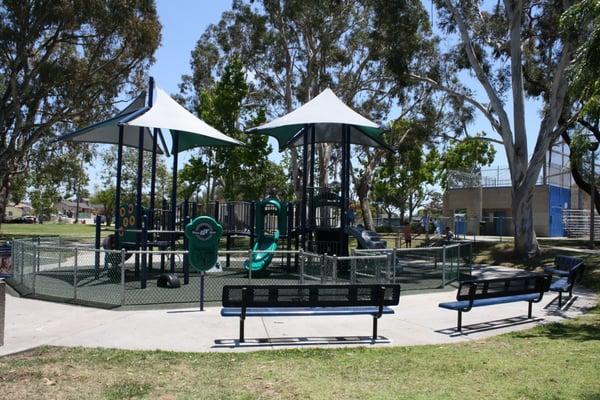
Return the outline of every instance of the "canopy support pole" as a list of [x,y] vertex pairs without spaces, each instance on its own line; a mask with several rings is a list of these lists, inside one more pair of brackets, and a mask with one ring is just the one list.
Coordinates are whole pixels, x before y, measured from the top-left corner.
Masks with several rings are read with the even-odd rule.
[[342,138],[341,142],[342,152],[341,181],[341,203],[340,224],[339,255],[343,256],[347,255],[347,235],[346,231],[347,227],[347,215],[349,191],[349,156],[350,158],[349,150],[350,148],[349,143],[350,139],[349,134],[349,126],[345,124],[342,124]]
[[308,163],[308,130],[309,126],[307,123],[304,127],[303,136],[303,154],[302,158],[303,162],[302,192],[301,211],[301,229],[302,239],[301,246],[303,250],[306,250],[306,237],[307,197]]
[[310,189],[308,205],[308,216],[310,224],[309,225],[309,240],[314,241],[315,217],[313,204],[315,192],[315,157],[316,153],[315,144],[315,124],[311,124],[310,140],[310,144],[311,156],[310,154],[309,181]]
[[120,235],[118,230],[121,224],[120,211],[121,188],[122,174],[123,143],[124,127],[123,125],[119,125],[117,156],[116,186],[115,191],[115,220],[114,224],[115,228],[115,249],[119,249],[119,243]]
[[[172,136],[173,144],[172,148],[173,162],[172,188],[171,199],[171,229],[173,233],[171,233],[171,242],[170,246],[173,252],[175,250],[176,234],[175,232],[176,228],[177,195],[177,179],[179,144],[179,133],[176,131],[172,131]],[[175,273],[175,257],[172,253],[170,261],[170,272]]]
[[[153,142],[151,160],[151,181],[150,194],[149,215],[146,221],[146,230],[154,231],[155,201],[156,169],[157,163],[158,139],[159,135],[159,129],[154,127],[153,136]],[[149,80],[148,103],[148,107],[153,107],[154,78],[150,76]],[[149,269],[152,270],[152,252],[148,257]],[[154,242],[154,232],[151,235],[151,243]],[[153,251],[153,246],[150,244],[150,250]],[[144,258],[147,258],[144,253]],[[147,238],[143,239],[147,241]],[[143,264],[145,265],[145,259]]]
[[[136,234],[136,250],[140,248],[141,239],[139,231],[142,229],[142,197],[143,175],[143,163],[144,141],[144,130],[146,129],[140,126],[139,131],[138,163],[137,167],[136,202],[136,223],[135,225],[138,231]],[[139,253],[136,253],[135,258],[135,275],[139,275],[139,267],[140,257]],[[142,275],[142,286],[145,286],[145,277]]]
[[[154,230],[155,216],[155,208],[156,204],[155,200],[156,184],[157,156],[158,142],[158,135],[159,129],[154,127],[153,143],[152,154],[151,177],[150,196],[150,212],[148,220],[149,230]],[[152,253],[150,253],[149,258],[149,268],[152,269]],[[154,242],[154,235],[152,232],[151,237],[151,242]],[[153,251],[153,246],[150,244],[150,250]]]

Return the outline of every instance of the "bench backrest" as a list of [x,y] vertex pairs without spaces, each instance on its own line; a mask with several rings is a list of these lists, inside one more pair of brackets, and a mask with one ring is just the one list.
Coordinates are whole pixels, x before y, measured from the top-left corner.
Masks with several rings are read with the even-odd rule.
[[561,270],[569,271],[574,268],[584,264],[582,258],[571,256],[559,255],[555,257],[554,263],[557,268]]
[[327,307],[350,306],[387,306],[399,304],[400,284],[385,284],[363,285],[357,285],[254,285],[224,286],[222,294],[222,307]]
[[542,293],[548,290],[551,278],[547,275],[527,275],[514,277],[504,278],[484,279],[461,282],[457,294],[457,300],[474,300],[499,297],[537,293]]

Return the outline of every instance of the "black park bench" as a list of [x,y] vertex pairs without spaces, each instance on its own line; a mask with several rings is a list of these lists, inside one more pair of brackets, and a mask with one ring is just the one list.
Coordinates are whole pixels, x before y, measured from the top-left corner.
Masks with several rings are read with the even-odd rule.
[[562,295],[565,291],[569,293],[569,299],[573,298],[572,292],[576,281],[582,277],[584,269],[584,262],[580,257],[565,256],[560,255],[555,257],[554,264],[553,266],[548,266],[544,268],[544,271],[559,278],[550,284],[550,291],[558,292],[558,308],[562,307]]
[[505,278],[484,279],[461,282],[459,286],[456,301],[440,303],[438,307],[458,311],[457,331],[462,331],[462,313],[470,311],[474,307],[487,306],[525,301],[529,303],[528,310],[528,318],[532,318],[532,303],[536,303],[542,300],[543,294],[548,290],[550,282],[550,276],[543,274],[532,274]]
[[373,317],[373,341],[377,340],[377,321],[384,314],[391,314],[395,312],[389,307],[399,304],[400,284],[359,284],[357,285],[258,285],[224,286],[222,294],[222,306],[221,315],[225,317],[240,317],[239,341],[244,343],[244,322],[247,317],[318,316],[336,316],[369,315]]

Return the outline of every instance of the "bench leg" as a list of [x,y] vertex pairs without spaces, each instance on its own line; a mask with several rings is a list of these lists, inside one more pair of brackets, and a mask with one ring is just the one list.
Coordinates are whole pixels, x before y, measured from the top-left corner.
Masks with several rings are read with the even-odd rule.
[[376,341],[377,337],[377,328],[378,320],[377,316],[373,316],[373,327],[372,340],[375,341]]
[[559,291],[559,308],[563,307],[562,306],[562,291]]
[[457,326],[457,331],[462,332],[462,311],[458,311]]
[[244,342],[244,325],[245,319],[241,318],[240,319],[239,336],[239,342],[242,343]]
[[529,303],[528,301],[528,318],[531,319],[532,317],[532,304],[534,304],[530,301]]

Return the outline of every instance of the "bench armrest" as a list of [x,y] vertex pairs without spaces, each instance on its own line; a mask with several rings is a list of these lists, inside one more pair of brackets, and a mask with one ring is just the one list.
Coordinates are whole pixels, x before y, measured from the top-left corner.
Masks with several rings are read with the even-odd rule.
[[457,297],[457,300],[461,300],[460,292],[461,294],[462,292],[462,285],[468,285],[469,287],[467,294],[466,300],[463,296],[462,300],[464,300],[468,301],[468,305],[463,309],[460,311],[466,312],[470,311],[473,305],[474,301],[475,294],[477,290],[477,284],[474,282],[461,282],[460,285]]
[[540,284],[539,291],[539,297],[535,300],[532,301],[535,303],[537,303],[541,301],[545,292],[549,290],[552,280],[552,275],[550,274],[544,274],[542,278],[542,283]]

